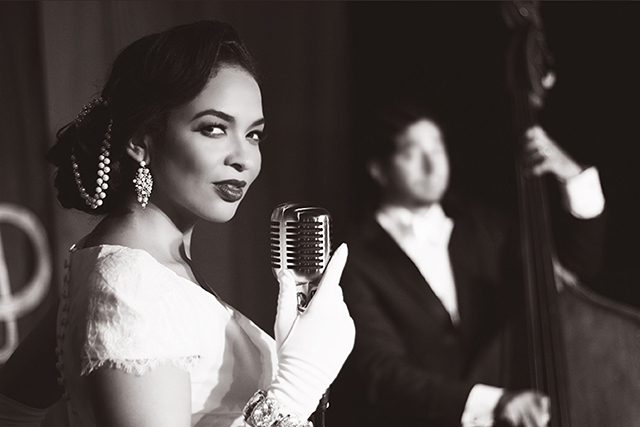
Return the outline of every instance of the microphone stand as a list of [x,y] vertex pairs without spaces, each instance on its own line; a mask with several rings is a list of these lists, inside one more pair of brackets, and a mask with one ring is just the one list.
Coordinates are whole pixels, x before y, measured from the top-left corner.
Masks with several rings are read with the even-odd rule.
[[318,406],[315,412],[311,416],[310,418],[314,426],[315,427],[325,427],[325,413],[329,405],[329,387],[321,398]]

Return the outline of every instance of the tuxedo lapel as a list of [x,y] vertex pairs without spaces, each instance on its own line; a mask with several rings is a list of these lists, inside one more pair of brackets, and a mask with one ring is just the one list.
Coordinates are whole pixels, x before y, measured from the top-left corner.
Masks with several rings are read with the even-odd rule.
[[468,263],[472,252],[471,248],[472,242],[468,242],[464,234],[464,224],[455,224],[449,244],[449,256],[456,286],[460,323],[459,327],[463,327],[469,320],[469,310],[470,304],[472,304],[469,286],[472,273],[470,270]]
[[371,246],[380,258],[386,262],[372,265],[372,269],[385,269],[375,276],[382,280],[386,277],[392,277],[393,283],[380,283],[387,288],[394,287],[398,292],[403,291],[415,298],[426,308],[425,312],[430,314],[440,323],[449,327],[453,326],[450,316],[440,300],[435,294],[416,266],[395,241],[376,221],[372,220],[367,224],[368,229],[366,234],[371,241]]
[[476,340],[477,330],[476,326],[486,321],[483,317],[487,316],[485,304],[489,302],[485,300],[486,296],[481,273],[482,269],[481,249],[478,245],[478,237],[473,225],[465,217],[458,217],[450,239],[449,250],[450,260],[456,286],[460,321],[459,328],[465,342],[469,343]]
[[469,209],[454,193],[447,193],[442,205],[447,216],[453,219],[454,224],[449,243],[448,251],[456,289],[460,322],[458,326],[461,330],[475,321],[473,314],[473,305],[478,302],[474,300],[472,283],[477,267],[477,263],[473,227],[471,227],[465,213]]

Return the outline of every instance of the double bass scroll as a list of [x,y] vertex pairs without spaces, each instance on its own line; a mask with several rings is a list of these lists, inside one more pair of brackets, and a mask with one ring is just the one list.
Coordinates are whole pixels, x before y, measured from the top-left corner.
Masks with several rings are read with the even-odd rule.
[[[555,254],[544,182],[528,172],[528,167],[522,155],[517,155],[516,162],[518,193],[529,344],[531,380],[533,387],[549,395],[551,406],[551,427],[640,427],[640,311],[603,297],[583,286],[574,275],[560,264]],[[546,93],[552,87],[556,77],[552,70],[553,58],[546,44],[539,3],[535,1],[513,1],[503,3],[503,16],[513,35],[507,55],[507,80],[512,101],[513,125],[515,140],[520,144],[524,130],[537,123],[537,113],[544,105]]]

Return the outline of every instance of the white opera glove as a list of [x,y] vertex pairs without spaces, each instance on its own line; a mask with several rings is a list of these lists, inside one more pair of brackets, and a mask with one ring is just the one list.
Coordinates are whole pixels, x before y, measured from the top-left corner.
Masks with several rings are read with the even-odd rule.
[[353,347],[355,338],[355,327],[343,298],[342,290],[339,285],[341,274],[347,259],[348,251],[346,244],[342,244],[335,252],[325,270],[316,292],[304,313],[298,313],[295,281],[290,272],[284,272],[279,275],[280,289],[275,327],[278,362],[277,372],[267,394],[276,399],[284,409],[305,419],[315,410],[323,394],[336,377]]

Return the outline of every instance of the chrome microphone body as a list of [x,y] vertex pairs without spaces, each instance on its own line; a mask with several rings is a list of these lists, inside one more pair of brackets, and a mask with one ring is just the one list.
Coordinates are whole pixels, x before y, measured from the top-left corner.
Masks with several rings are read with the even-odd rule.
[[282,270],[287,270],[292,273],[297,285],[298,308],[301,312],[305,310],[316,289],[331,255],[332,233],[331,216],[327,210],[306,204],[289,202],[278,205],[272,213],[270,233],[271,243],[271,260],[272,270],[276,278]]

